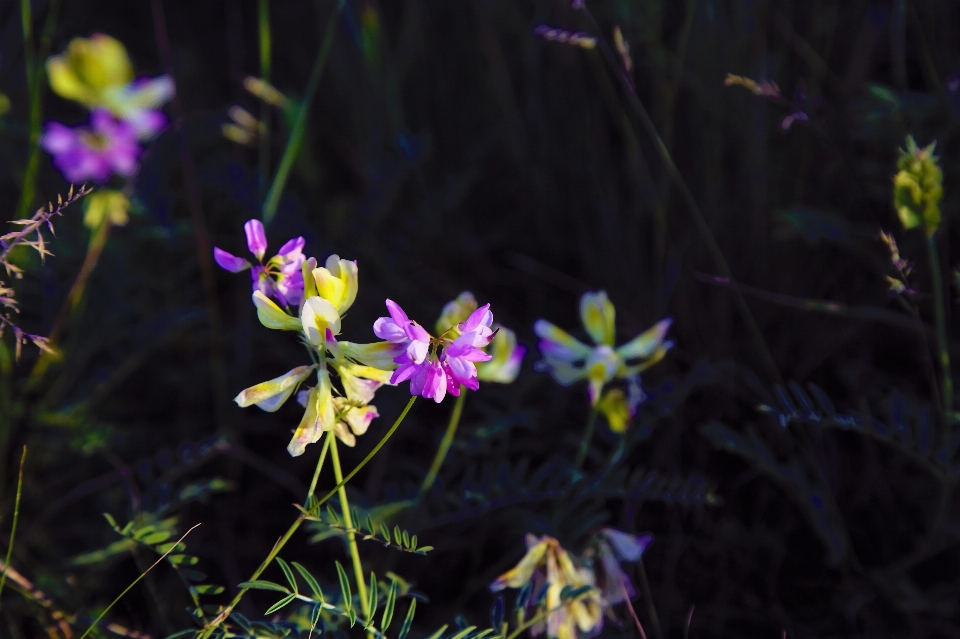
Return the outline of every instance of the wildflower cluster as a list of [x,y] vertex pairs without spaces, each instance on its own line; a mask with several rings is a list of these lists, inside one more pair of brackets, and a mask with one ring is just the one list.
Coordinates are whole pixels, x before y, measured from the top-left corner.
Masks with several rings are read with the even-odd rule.
[[[552,639],[573,639],[595,636],[603,630],[604,613],[612,617],[612,606],[629,600],[636,596],[631,581],[621,566],[621,562],[637,562],[653,538],[649,535],[636,536],[606,527],[596,537],[581,557],[573,557],[551,536],[538,537],[528,534],[525,539],[527,553],[516,566],[499,577],[490,586],[491,591],[497,592],[506,588],[528,589],[534,595],[528,599],[528,605],[536,609],[539,620],[531,626],[532,636],[545,634]],[[602,566],[599,581],[594,564],[594,558],[599,558]]]
[[[605,291],[584,293],[580,301],[580,315],[583,326],[595,345],[590,347],[546,320],[537,320],[533,329],[540,338],[539,347],[544,359],[537,363],[537,369],[548,372],[560,384],[567,386],[581,380],[587,380],[589,398],[592,406],[605,414],[613,431],[622,433],[639,406],[645,399],[640,380],[641,373],[661,360],[674,342],[664,339],[673,319],[666,318],[625,344],[615,348],[615,309]],[[614,379],[625,380],[627,392],[615,387],[603,395],[604,388]]]
[[87,38],[73,39],[63,54],[51,57],[46,63],[51,89],[60,96],[77,102],[90,110],[89,123],[72,128],[58,122],[48,122],[39,143],[53,157],[54,164],[69,182],[78,183],[89,180],[105,185],[114,174],[128,179],[137,172],[142,142],[155,136],[166,125],[166,116],[157,109],[174,95],[173,81],[166,74],[155,78],[135,78],[132,64],[123,45],[112,37],[99,33]]

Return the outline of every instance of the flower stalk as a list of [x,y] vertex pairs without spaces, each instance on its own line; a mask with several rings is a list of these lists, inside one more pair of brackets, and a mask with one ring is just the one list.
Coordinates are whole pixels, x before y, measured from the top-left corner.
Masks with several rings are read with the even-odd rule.
[[932,286],[934,293],[935,319],[936,324],[938,347],[938,358],[941,368],[941,384],[940,395],[943,406],[944,424],[944,443],[948,440],[951,429],[953,400],[953,383],[947,335],[946,319],[941,268],[934,234],[927,234],[927,246],[932,278]]
[[335,432],[328,430],[326,440],[329,444],[335,479],[339,485],[338,494],[347,537],[347,544],[353,567],[362,611],[365,619],[370,619],[368,595],[358,548],[355,536],[353,523],[340,463]]
[[423,482],[418,494],[418,500],[422,499],[429,491],[432,487],[435,481],[455,438],[455,435],[461,418],[467,390],[462,384],[460,388],[460,393],[455,403],[444,435],[441,441],[440,446],[434,458],[428,473]]

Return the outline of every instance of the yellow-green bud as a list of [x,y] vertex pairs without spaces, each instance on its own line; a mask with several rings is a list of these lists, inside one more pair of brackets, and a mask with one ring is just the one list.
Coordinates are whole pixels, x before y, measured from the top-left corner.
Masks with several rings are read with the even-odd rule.
[[936,142],[920,149],[912,136],[907,136],[907,150],[901,150],[897,165],[899,170],[894,179],[894,206],[905,229],[923,225],[928,235],[934,234],[939,226],[941,216],[939,204],[943,194],[942,183],[943,174],[938,162],[939,158],[934,154]]

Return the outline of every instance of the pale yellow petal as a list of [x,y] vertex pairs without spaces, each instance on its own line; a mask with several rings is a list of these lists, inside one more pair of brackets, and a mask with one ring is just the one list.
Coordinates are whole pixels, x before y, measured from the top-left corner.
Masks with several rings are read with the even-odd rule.
[[301,320],[286,313],[265,295],[259,290],[254,292],[252,296],[253,302],[257,309],[258,318],[265,327],[278,330],[301,330]]
[[267,412],[274,412],[284,403],[313,370],[315,365],[296,367],[280,377],[255,385],[242,391],[234,400],[240,407],[247,407],[251,405],[256,405]]
[[580,309],[581,319],[586,330],[597,345],[613,346],[615,337],[615,309],[605,291],[584,293],[580,301]]

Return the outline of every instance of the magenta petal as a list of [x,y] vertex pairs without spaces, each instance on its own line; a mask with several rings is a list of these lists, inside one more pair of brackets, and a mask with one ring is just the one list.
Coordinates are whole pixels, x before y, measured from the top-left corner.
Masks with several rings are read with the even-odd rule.
[[220,267],[233,273],[238,273],[251,267],[251,265],[246,259],[235,256],[215,246],[213,253],[215,260]]
[[286,256],[288,259],[293,258],[301,253],[302,250],[305,245],[305,241],[303,237],[298,237],[290,240],[283,245],[282,245],[277,254],[278,255]]
[[251,219],[246,222],[244,226],[248,247],[251,252],[261,261],[267,247],[267,242],[263,225],[259,220]]
[[385,303],[389,313],[395,324],[401,327],[406,326],[410,320],[400,306],[388,298]]
[[373,328],[375,335],[380,338],[392,343],[403,343],[407,341],[406,334],[402,327],[398,326],[391,318],[381,317],[374,322]]
[[[446,395],[447,389],[447,377],[444,369],[439,362],[432,362],[426,368],[423,381],[423,386],[420,394],[424,397],[434,399],[435,403],[440,403]],[[411,384],[411,392],[413,392],[413,384]],[[417,375],[415,380],[421,376]]]
[[469,316],[467,320],[461,323],[458,327],[461,333],[465,333],[474,331],[481,327],[489,328],[492,324],[493,318],[492,314],[489,310],[490,304],[478,308]]
[[[424,366],[415,364],[408,359],[404,358],[404,360],[400,365],[393,373],[391,377],[390,384],[398,384],[409,379],[417,374]],[[418,396],[419,392],[414,392],[413,387],[414,382],[411,382],[411,394]]]

